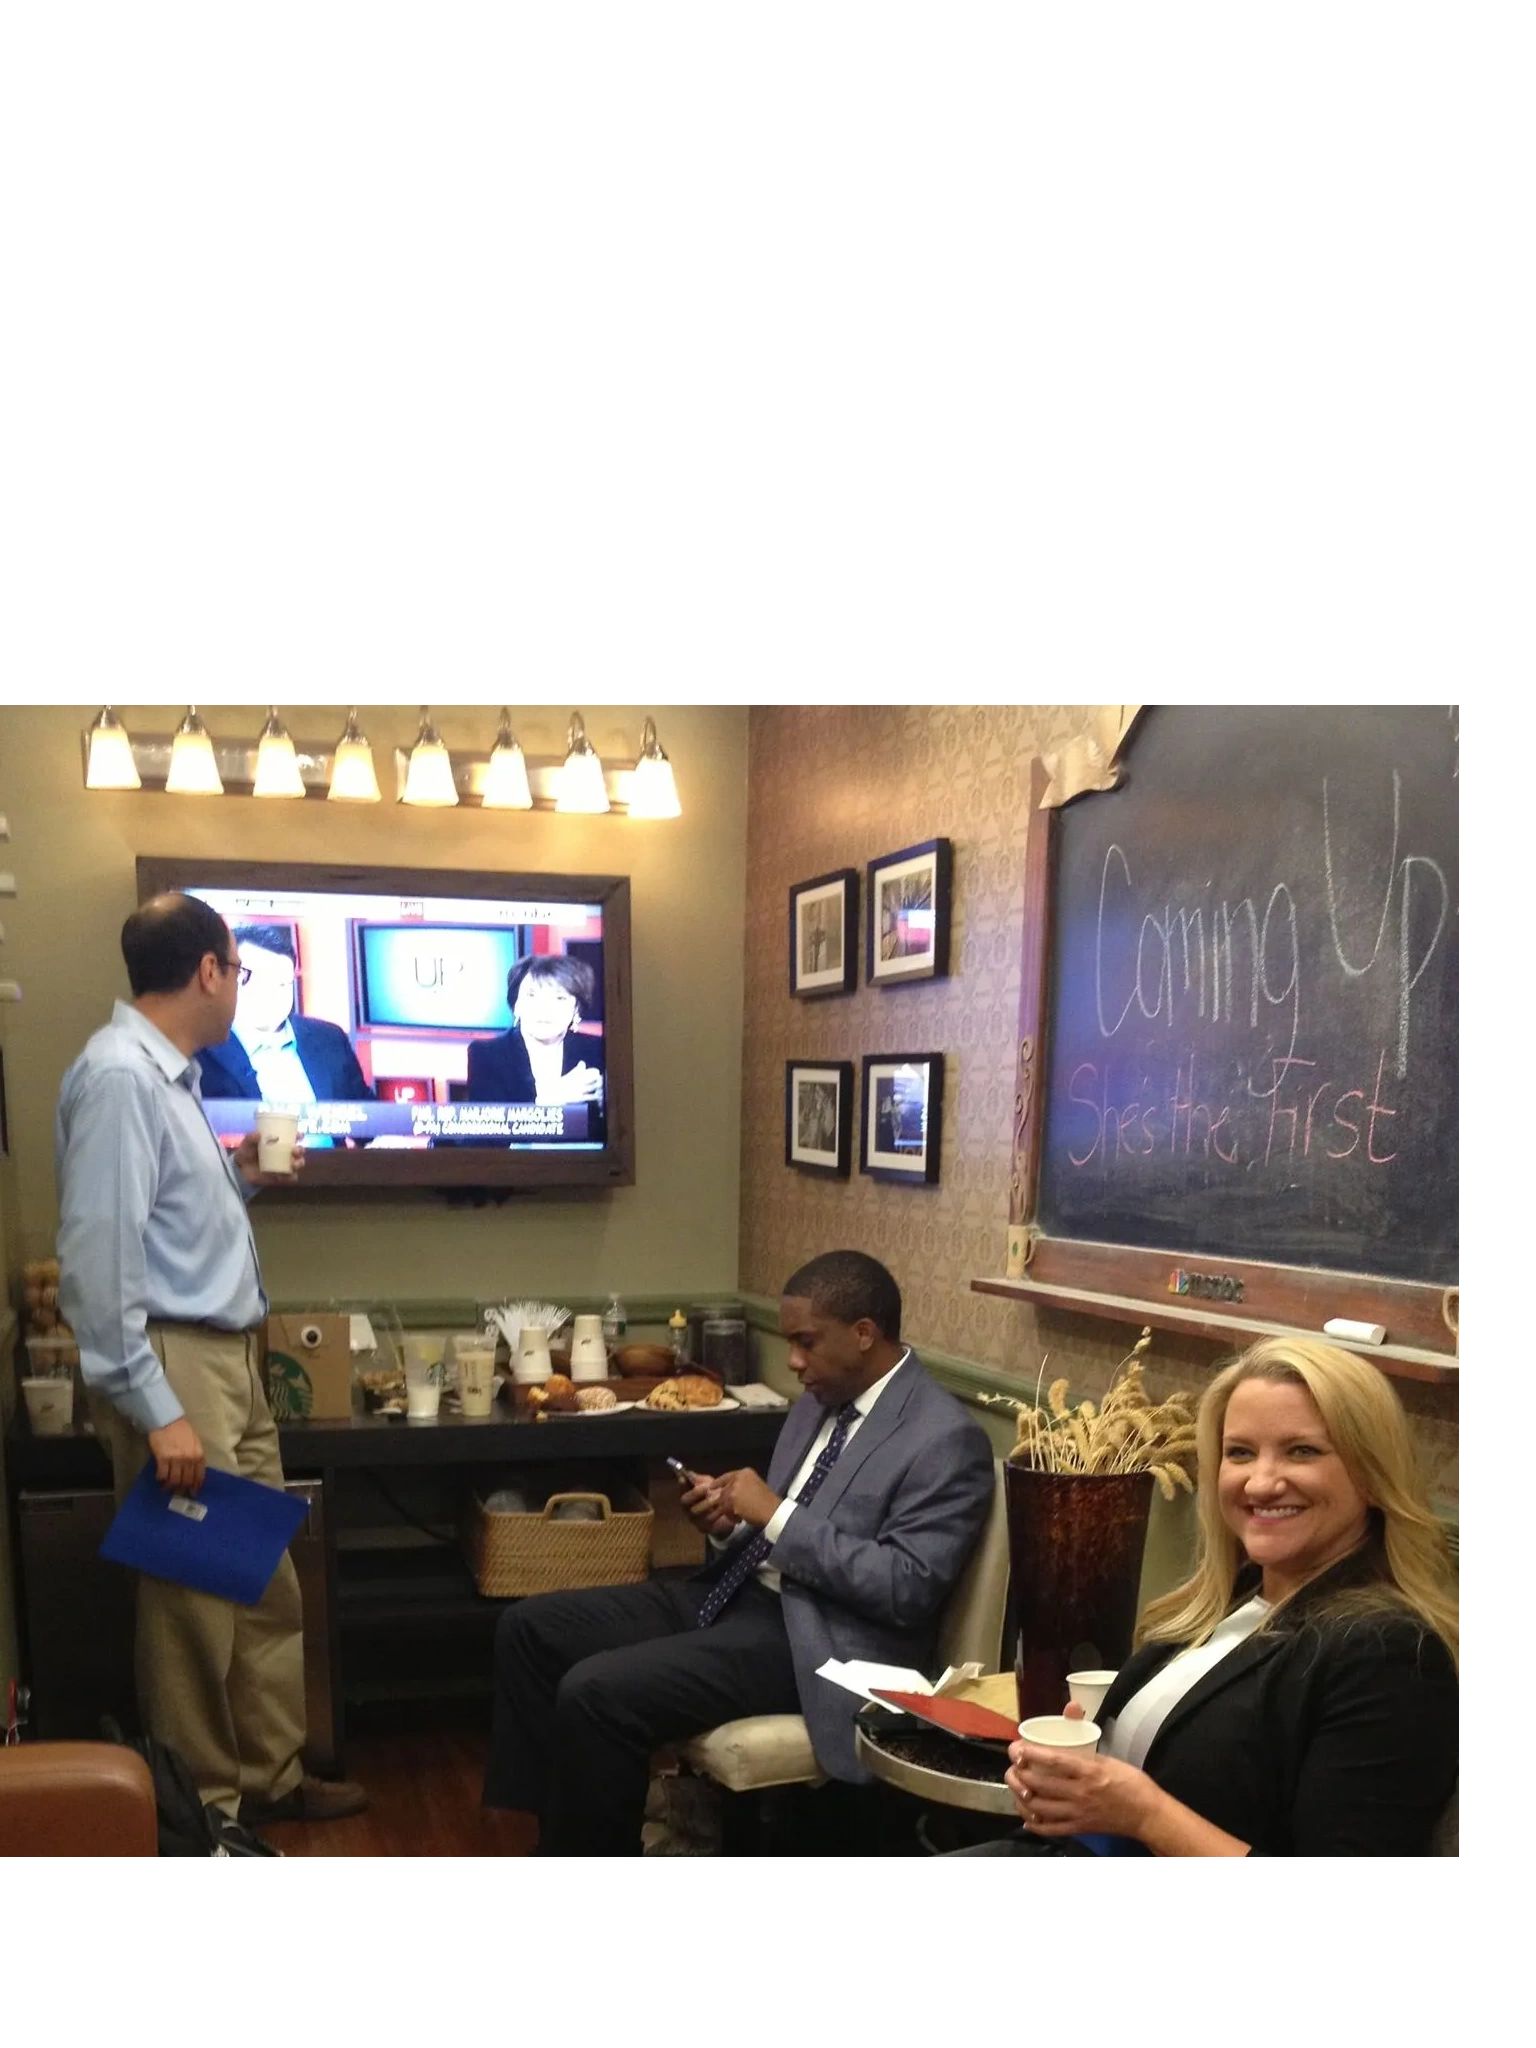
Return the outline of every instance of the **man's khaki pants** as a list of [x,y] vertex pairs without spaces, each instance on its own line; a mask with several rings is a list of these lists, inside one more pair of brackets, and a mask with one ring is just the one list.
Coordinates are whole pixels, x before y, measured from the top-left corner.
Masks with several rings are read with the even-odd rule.
[[[282,1797],[300,1781],[305,1733],[301,1596],[293,1561],[286,1553],[260,1602],[249,1608],[143,1574],[138,1579],[135,1660],[140,1710],[146,1731],[182,1754],[196,1779],[203,1801],[234,1818],[242,1798]],[[202,1444],[208,1466],[277,1487],[283,1486],[277,1431],[261,1383],[258,1337],[187,1324],[150,1323],[148,1333],[173,1391]],[[98,1436],[110,1449],[119,1504],[150,1456],[145,1436],[100,1395],[90,1402]]]

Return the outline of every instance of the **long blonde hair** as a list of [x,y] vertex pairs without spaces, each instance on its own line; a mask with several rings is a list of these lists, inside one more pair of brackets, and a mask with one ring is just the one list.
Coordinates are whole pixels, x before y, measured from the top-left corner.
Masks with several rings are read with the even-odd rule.
[[1209,1386],[1197,1412],[1199,1540],[1195,1572],[1187,1582],[1148,1606],[1138,1624],[1137,1641],[1204,1642],[1229,1610],[1246,1552],[1221,1514],[1218,1490],[1225,1412],[1236,1386],[1251,1378],[1300,1385],[1307,1391],[1350,1478],[1373,1510],[1366,1554],[1380,1562],[1378,1576],[1330,1596],[1328,1612],[1409,1611],[1444,1640],[1454,1659],[1458,1649],[1458,1605],[1446,1536],[1431,1511],[1399,1398],[1377,1367],[1338,1348],[1305,1337],[1261,1339],[1226,1368]]

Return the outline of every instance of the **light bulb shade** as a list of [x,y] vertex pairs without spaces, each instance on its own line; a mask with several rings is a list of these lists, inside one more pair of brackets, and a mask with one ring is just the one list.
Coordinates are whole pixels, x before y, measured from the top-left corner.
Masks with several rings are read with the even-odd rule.
[[590,748],[584,753],[574,752],[569,755],[560,773],[556,810],[563,813],[596,814],[607,812],[610,806],[600,759]]
[[306,792],[292,739],[274,712],[260,737],[253,794],[257,798],[303,798]]
[[641,755],[634,772],[629,803],[629,816],[656,819],[679,817],[682,813],[670,760],[658,750],[655,756]]
[[223,785],[215,757],[211,738],[194,709],[190,711],[175,735],[165,787],[168,793],[207,796],[223,795]]
[[94,790],[140,789],[141,779],[133,756],[128,734],[110,707],[105,707],[90,729],[86,773],[86,788]]
[[338,743],[334,754],[328,799],[346,802],[375,803],[382,801],[369,742],[363,737],[348,738],[344,736]]
[[532,798],[524,753],[515,740],[508,743],[498,743],[490,755],[483,784],[482,797],[483,808],[532,809]]
[[444,807],[456,805],[459,799],[448,751],[424,713],[420,733],[409,757],[406,781],[400,800],[407,804],[424,807]]
[[556,801],[556,812],[575,814],[599,814],[609,811],[609,801],[600,759],[587,738],[580,712],[571,715],[568,737],[568,753],[558,778]]

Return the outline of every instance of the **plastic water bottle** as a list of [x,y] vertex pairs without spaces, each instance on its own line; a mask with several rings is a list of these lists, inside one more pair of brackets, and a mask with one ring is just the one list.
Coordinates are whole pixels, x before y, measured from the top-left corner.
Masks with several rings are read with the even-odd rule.
[[617,1293],[611,1295],[603,1316],[602,1331],[605,1344],[611,1349],[623,1340],[627,1326],[626,1310]]

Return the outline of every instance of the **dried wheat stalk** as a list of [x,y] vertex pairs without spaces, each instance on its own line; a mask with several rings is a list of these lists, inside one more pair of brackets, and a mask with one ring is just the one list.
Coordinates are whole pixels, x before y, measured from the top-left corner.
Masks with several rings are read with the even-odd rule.
[[1039,1400],[1046,1360],[1042,1360],[1033,1403],[1027,1404],[1002,1395],[982,1395],[984,1403],[1014,1409],[1017,1419],[1017,1439],[1009,1460],[1035,1470],[1057,1473],[1116,1474],[1151,1471],[1167,1500],[1178,1490],[1192,1492],[1196,1442],[1192,1398],[1181,1390],[1154,1406],[1143,1384],[1142,1357],[1152,1343],[1149,1326],[1123,1361],[1099,1403],[1085,1399],[1074,1409],[1068,1404],[1069,1381],[1062,1376],[1049,1383],[1044,1408]]

